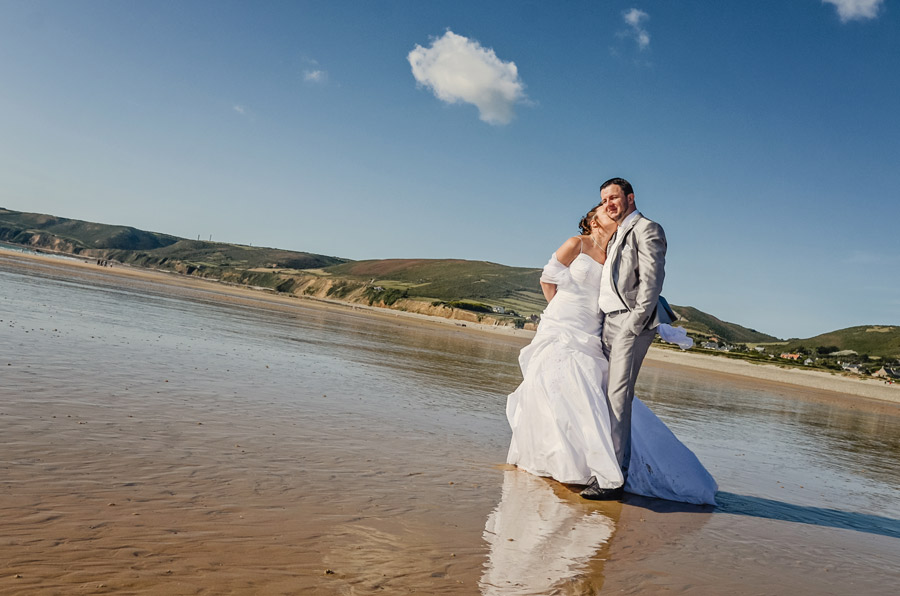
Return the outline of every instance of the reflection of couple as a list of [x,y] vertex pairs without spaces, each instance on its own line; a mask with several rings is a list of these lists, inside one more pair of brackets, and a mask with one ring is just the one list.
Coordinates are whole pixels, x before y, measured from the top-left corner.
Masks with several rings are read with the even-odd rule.
[[479,584],[483,595],[490,596],[521,594],[555,594],[560,584],[591,573],[588,569],[597,552],[609,541],[615,530],[615,522],[610,513],[560,498],[548,482],[528,474],[511,470],[505,472],[500,503],[487,519],[483,536],[490,548],[484,572]]
[[587,499],[620,499],[622,491],[692,503],[713,503],[717,484],[697,459],[640,400],[634,400],[634,385],[643,360],[659,325],[672,322],[660,293],[663,284],[666,241],[662,228],[636,211],[631,184],[616,177],[601,185],[601,202],[580,223],[582,234],[569,239],[551,256],[540,281],[549,302],[532,343],[521,351],[519,361],[525,380],[508,398],[507,415],[513,434],[507,461],[532,473],[553,478],[567,484],[588,485],[580,494]]
[[[634,506],[611,505],[600,508],[591,505],[557,484],[519,470],[508,470],[504,472],[501,499],[486,521],[483,536],[489,550],[479,586],[483,596],[512,596],[562,594],[604,594],[605,582],[616,569],[608,569],[605,562],[630,557],[638,550],[644,558],[659,549],[666,550],[674,543],[683,543],[687,536],[697,531],[709,521],[710,516],[698,514],[712,508],[635,497],[629,500]],[[663,520],[659,514],[666,515],[665,523],[655,523]]]

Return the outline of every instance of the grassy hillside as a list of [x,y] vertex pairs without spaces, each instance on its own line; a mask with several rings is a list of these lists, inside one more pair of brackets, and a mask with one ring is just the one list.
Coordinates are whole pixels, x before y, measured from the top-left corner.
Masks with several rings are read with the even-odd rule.
[[43,214],[29,213],[0,209],[0,240],[23,244],[43,246],[53,243],[71,245],[71,252],[80,252],[87,249],[106,249],[151,250],[171,245],[178,241],[176,237],[137,229],[130,227],[94,223],[57,217]]
[[787,341],[785,351],[792,351],[801,346],[813,351],[818,347],[832,347],[838,350],[853,350],[862,355],[875,356],[889,359],[900,358],[900,326],[859,326],[838,330],[805,339],[793,338]]
[[[468,302],[480,307],[501,306],[525,316],[542,312],[546,305],[539,286],[540,268],[511,267],[489,262],[446,259],[400,259],[355,261],[312,253],[193,240],[128,227],[95,223],[0,208],[0,241],[148,267],[164,269],[241,284],[271,288],[280,292],[341,299],[354,294],[373,303],[391,305],[401,298],[448,303]],[[867,326],[840,330],[805,339],[791,339],[783,345],[787,351],[803,346],[810,350],[820,347],[855,350],[860,354],[892,358],[900,357],[900,326]],[[780,342],[776,337],[719,319],[690,306],[672,306],[681,319],[678,324],[699,336],[714,336],[731,343],[761,343]]]
[[[514,309],[522,315],[539,314],[547,305],[540,291],[539,281],[541,270],[536,268],[515,268],[488,262],[478,262],[457,260],[392,259],[386,260],[352,262],[327,268],[325,272],[337,277],[405,290],[409,297],[424,297],[443,301],[472,300]],[[726,322],[692,307],[673,306],[680,318],[679,325],[700,336],[715,336],[731,343],[764,342],[778,341],[776,337],[732,323]]]
[[540,291],[540,269],[511,267],[489,262],[478,261],[425,259],[390,259],[351,262],[326,268],[325,272],[333,276],[367,282],[377,285],[405,290],[409,297],[417,297],[443,301],[470,300],[513,309],[524,315],[540,313],[547,304]]
[[174,236],[127,227],[74,220],[46,215],[0,209],[0,240],[63,252],[113,260],[140,266],[169,269],[191,274],[202,272],[205,276],[219,277],[218,273],[262,267],[300,269],[325,267],[347,261],[340,258],[295,251],[183,239]]
[[680,319],[677,325],[684,327],[690,332],[705,336],[714,336],[731,343],[757,343],[779,341],[776,337],[733,323],[723,321],[712,315],[703,312],[693,307],[672,305],[673,310],[679,315]]
[[306,269],[326,267],[338,263],[346,262],[344,259],[310,253],[223,243],[180,239],[173,244],[149,251],[119,251],[111,250],[106,253],[107,258],[147,266],[164,266],[171,262],[177,262],[196,267],[209,268],[243,269],[266,268]]

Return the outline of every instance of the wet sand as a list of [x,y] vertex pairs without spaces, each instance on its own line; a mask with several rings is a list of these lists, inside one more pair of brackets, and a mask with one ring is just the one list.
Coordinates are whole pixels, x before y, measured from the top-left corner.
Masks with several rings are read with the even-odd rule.
[[[0,594],[387,594],[670,593],[697,594],[890,594],[900,577],[895,565],[900,548],[900,484],[890,454],[896,452],[900,415],[894,403],[844,397],[831,392],[711,371],[711,380],[697,379],[697,369],[664,359],[649,361],[641,389],[652,396],[658,384],[686,399],[654,407],[698,453],[724,489],[718,511],[629,496],[625,503],[588,503],[564,486],[501,466],[509,436],[502,419],[502,396],[517,383],[514,352],[528,339],[431,322],[410,326],[407,318],[291,299],[159,273],[52,262],[64,293],[68,284],[92,297],[102,281],[108,303],[66,313],[41,292],[47,271],[35,271],[33,301],[48,303],[29,319],[12,307],[26,298],[1,296],[0,429],[3,439],[0,486]],[[806,472],[799,458],[763,447],[739,417],[703,437],[694,435],[698,417],[713,419],[722,402],[741,399],[765,411],[758,424],[787,420],[781,430],[810,418],[834,444],[809,440],[810,457],[843,445],[839,468],[862,468],[858,487],[844,487],[845,476]],[[129,301],[142,292],[160,294],[143,316],[165,318],[118,332],[120,320],[103,325],[104,305],[116,305],[122,278],[129,278]],[[280,351],[253,330],[291,319],[305,327],[278,340],[296,347]],[[383,342],[393,335],[416,345],[413,361]],[[183,335],[166,313],[188,308]],[[223,311],[207,320],[187,302]],[[17,259],[16,269],[41,268],[40,259]],[[246,315],[246,325],[235,331],[223,323]],[[353,333],[334,340],[334,330],[344,325]],[[78,318],[96,317],[80,328]]]
[[[476,537],[480,531],[494,495],[472,484],[473,475],[455,474],[459,486],[427,468],[421,459],[399,471],[397,464],[409,460],[398,450],[426,447],[386,437],[392,448],[374,453],[352,439],[336,444],[329,432],[297,431],[293,423],[247,422],[246,417],[199,409],[158,413],[133,407],[116,414],[90,404],[66,402],[44,403],[34,411],[21,408],[1,421],[7,450],[17,456],[4,467],[0,556],[3,566],[0,594],[64,594],[75,593],[212,594],[233,593],[324,594],[385,589],[394,594],[415,587],[435,593],[460,593],[459,585],[474,589],[484,554]],[[490,483],[490,471],[473,479]]]

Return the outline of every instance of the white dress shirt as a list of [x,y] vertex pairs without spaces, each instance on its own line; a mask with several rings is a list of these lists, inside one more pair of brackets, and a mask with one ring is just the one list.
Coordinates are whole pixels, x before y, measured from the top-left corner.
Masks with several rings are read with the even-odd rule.
[[598,302],[600,310],[606,313],[614,312],[622,310],[627,310],[627,307],[618,296],[612,284],[612,267],[607,265],[612,265],[612,259],[618,247],[623,235],[618,232],[624,229],[635,218],[640,214],[636,209],[630,214],[619,224],[616,236],[608,250],[607,257],[607,261],[603,268],[601,276],[601,284]]

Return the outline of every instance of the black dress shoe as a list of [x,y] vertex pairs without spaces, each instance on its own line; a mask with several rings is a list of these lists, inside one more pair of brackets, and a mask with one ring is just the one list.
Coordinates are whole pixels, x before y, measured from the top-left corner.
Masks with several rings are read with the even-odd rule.
[[624,487],[622,486],[611,488],[600,488],[595,478],[592,477],[589,485],[579,493],[584,499],[595,500],[618,500],[622,498],[624,491]]

